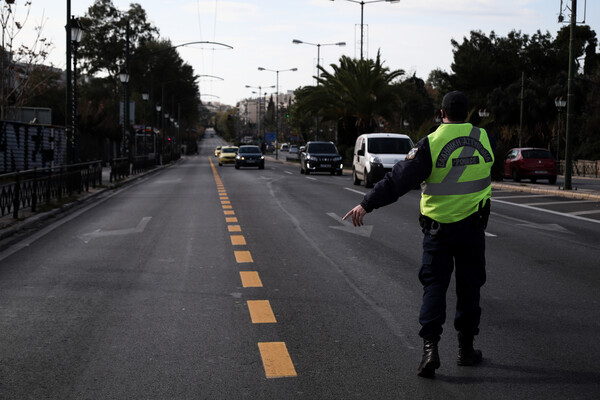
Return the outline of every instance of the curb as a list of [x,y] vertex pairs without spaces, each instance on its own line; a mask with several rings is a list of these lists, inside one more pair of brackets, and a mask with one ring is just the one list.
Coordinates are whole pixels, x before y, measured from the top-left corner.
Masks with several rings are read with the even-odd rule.
[[580,191],[565,191],[564,189],[556,188],[551,189],[532,187],[526,185],[520,186],[492,182],[492,190],[504,190],[518,192],[541,194],[562,197],[575,199],[592,200],[600,201],[600,194],[594,192]]

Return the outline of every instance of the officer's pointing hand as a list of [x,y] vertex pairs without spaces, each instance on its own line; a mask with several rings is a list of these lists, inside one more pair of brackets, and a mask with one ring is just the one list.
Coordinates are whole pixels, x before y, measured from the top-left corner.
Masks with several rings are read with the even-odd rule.
[[365,209],[360,205],[358,205],[355,207],[346,214],[343,218],[345,221],[348,217],[352,216],[352,222],[355,227],[358,227],[363,225],[363,218],[366,213]]

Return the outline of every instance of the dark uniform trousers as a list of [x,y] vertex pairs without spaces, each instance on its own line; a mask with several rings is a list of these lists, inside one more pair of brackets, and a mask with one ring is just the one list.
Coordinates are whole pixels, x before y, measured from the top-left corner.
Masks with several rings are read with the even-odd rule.
[[473,216],[458,222],[449,224],[442,224],[440,230],[433,235],[430,229],[424,228],[423,253],[422,264],[419,274],[419,278],[424,288],[423,300],[419,320],[421,325],[420,336],[430,340],[439,340],[446,317],[446,294],[454,268],[455,270],[457,303],[454,324],[456,330],[468,335],[477,335],[479,331],[479,326],[481,311],[480,304],[480,289],[486,281],[485,262],[485,234],[484,229]]

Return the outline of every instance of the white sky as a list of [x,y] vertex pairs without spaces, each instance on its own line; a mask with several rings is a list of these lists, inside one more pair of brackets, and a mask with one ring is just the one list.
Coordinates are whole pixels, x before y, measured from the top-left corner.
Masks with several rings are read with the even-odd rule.
[[[220,76],[223,80],[199,78],[203,102],[216,101],[232,105],[245,98],[256,96],[244,85],[259,86],[270,93],[276,90],[264,88],[276,84],[276,72],[258,71],[258,67],[281,71],[298,67],[298,72],[279,72],[279,88],[281,93],[315,83],[317,46],[292,44],[293,38],[321,45],[321,65],[336,63],[342,55],[360,58],[360,5],[344,0],[112,0],[115,6],[124,12],[132,2],[140,3],[147,13],[149,21],[159,29],[161,37],[170,39],[174,45],[197,41],[212,41],[227,44],[234,49],[194,45],[178,49],[182,58],[193,67],[197,74]],[[530,34],[549,31],[553,38],[562,25],[557,22],[561,0],[402,0],[398,3],[378,2],[364,5],[365,42],[364,56],[374,57],[379,49],[386,66],[393,70],[400,69],[426,80],[431,70],[439,68],[449,71],[452,60],[451,38],[460,41],[472,30],[481,30],[487,35],[493,30],[502,37],[514,29]],[[66,0],[32,0],[31,17],[25,29],[31,31],[36,23],[45,20],[44,35],[55,44],[49,59],[55,66],[65,68],[65,48]],[[587,0],[586,23],[600,36],[600,0]],[[71,11],[74,16],[83,16],[94,0],[71,0]],[[583,19],[585,0],[578,0],[578,22]],[[344,47],[323,45],[342,41],[348,44]],[[20,38],[27,44],[28,31]],[[563,0],[563,8],[571,4],[571,0]],[[565,10],[565,20],[569,20],[570,11]],[[26,0],[15,0],[21,6]]]

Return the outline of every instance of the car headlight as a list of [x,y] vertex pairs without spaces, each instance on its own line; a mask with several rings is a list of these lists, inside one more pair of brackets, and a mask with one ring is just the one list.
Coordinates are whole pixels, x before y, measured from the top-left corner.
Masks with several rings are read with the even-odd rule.
[[311,155],[307,155],[306,158],[307,162],[308,161],[312,159]]
[[261,156],[260,159],[263,160],[266,158],[263,156]]

